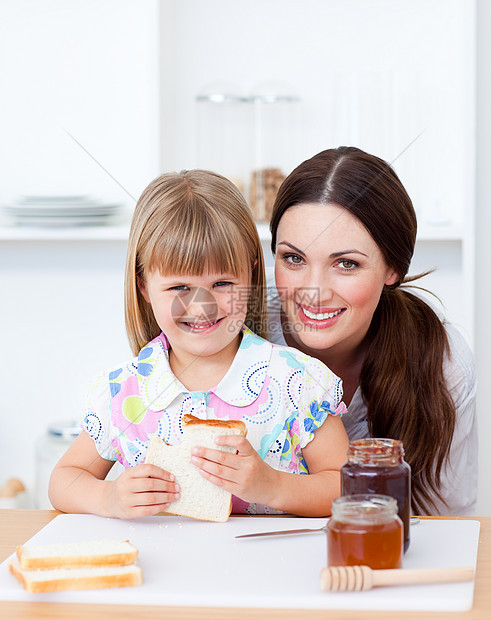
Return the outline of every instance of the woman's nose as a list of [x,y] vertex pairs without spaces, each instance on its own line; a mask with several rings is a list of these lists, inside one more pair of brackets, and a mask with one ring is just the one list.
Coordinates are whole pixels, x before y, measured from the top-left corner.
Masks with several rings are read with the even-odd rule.
[[306,306],[319,307],[326,304],[326,303],[333,299],[333,291],[332,284],[329,277],[325,272],[321,273],[317,271],[311,271],[303,280],[301,288],[298,290],[297,297],[301,297],[300,303]]

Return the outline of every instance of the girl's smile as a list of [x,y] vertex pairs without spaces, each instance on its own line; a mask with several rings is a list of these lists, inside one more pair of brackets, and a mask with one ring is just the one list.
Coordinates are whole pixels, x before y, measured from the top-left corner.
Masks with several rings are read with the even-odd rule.
[[199,332],[203,333],[206,332],[208,333],[218,327],[223,318],[212,321],[200,322],[182,321],[182,325],[189,329],[190,331],[199,333]]

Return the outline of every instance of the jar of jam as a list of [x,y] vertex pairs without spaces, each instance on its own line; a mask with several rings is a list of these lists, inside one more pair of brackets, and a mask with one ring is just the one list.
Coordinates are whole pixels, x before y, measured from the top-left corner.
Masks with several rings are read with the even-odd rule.
[[389,569],[402,567],[403,549],[403,524],[397,514],[397,503],[395,499],[388,496],[373,494],[359,494],[339,497],[333,501],[332,514],[327,526],[328,556],[328,566],[352,566],[361,565],[368,566],[373,569]]
[[380,438],[365,438],[351,441],[348,448],[348,461],[341,467],[341,495],[366,494],[378,494],[390,496],[396,500],[398,508],[398,514],[404,525],[404,552],[408,549],[410,541],[411,485],[411,469],[404,459],[403,443],[399,440]]

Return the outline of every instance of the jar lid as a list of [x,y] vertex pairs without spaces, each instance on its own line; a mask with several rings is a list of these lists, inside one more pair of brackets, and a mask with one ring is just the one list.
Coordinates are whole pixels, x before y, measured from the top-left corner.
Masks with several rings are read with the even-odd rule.
[[61,421],[53,423],[48,426],[47,431],[50,436],[54,436],[58,438],[69,439],[73,439],[79,435],[81,431],[80,423],[72,420],[67,421]]
[[348,448],[348,461],[353,462],[359,462],[366,466],[382,464],[397,464],[404,456],[404,450],[402,441],[388,438],[364,438],[350,441]]
[[341,496],[333,500],[332,507],[332,517],[339,520],[344,521],[363,523],[369,523],[382,522],[392,519],[397,515],[398,507],[396,499],[387,495],[377,494],[354,494]]

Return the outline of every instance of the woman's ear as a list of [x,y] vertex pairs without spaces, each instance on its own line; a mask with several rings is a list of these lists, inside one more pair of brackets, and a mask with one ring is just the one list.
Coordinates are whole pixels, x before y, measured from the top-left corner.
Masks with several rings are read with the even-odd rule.
[[138,289],[144,298],[147,303],[150,303],[149,297],[146,288],[144,280],[139,276],[136,277],[137,281],[137,285]]
[[388,286],[392,285],[396,283],[400,280],[398,275],[396,271],[391,270],[388,275],[387,279],[386,279],[384,285]]

